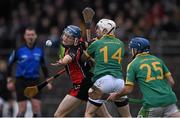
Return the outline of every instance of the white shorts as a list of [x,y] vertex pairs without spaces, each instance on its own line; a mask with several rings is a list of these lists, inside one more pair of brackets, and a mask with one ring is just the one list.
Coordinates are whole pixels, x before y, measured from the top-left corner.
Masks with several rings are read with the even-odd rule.
[[174,113],[178,112],[178,108],[177,108],[176,104],[172,104],[170,105],[169,105],[161,107],[157,107],[153,108],[145,109],[142,107],[138,114],[138,118],[143,117],[168,117],[172,115]]
[[[107,76],[104,76],[98,79],[94,84],[94,86],[96,86],[101,89],[102,92],[105,93],[109,93],[121,91],[124,87],[124,80],[119,78],[116,78],[110,75],[105,75]],[[90,98],[88,99],[96,103],[100,104],[106,101],[107,100],[94,100]]]

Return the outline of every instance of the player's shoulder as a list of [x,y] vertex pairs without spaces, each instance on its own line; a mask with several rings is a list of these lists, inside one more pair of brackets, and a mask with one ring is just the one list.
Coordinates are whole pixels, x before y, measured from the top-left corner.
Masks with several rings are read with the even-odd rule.
[[23,44],[23,45],[16,46],[14,49],[15,52],[16,50],[16,52],[20,50],[22,50],[27,47]]
[[43,47],[39,46],[40,45],[35,45],[34,48],[35,53],[44,53],[44,51]]
[[138,62],[138,58],[134,58],[128,65],[128,69],[129,67],[133,67],[137,65],[139,61]]
[[43,47],[39,46],[40,45],[35,45],[34,48],[36,49],[43,50]]
[[124,45],[124,42],[118,38],[116,37],[114,37],[113,40],[121,45],[125,46]]
[[96,40],[91,43],[90,46],[101,44],[102,40],[100,39],[98,40]]
[[163,60],[159,57],[151,54],[149,54],[149,58],[150,58],[156,61],[161,61]]
[[159,63],[164,63],[164,62],[160,57],[153,55],[152,55],[156,60],[157,61],[161,62]]

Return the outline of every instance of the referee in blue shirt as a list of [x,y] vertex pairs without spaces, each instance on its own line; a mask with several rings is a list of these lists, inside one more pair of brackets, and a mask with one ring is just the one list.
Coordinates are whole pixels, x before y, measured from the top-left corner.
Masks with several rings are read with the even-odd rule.
[[[13,63],[17,62],[16,67],[16,78],[15,85],[17,97],[18,105],[19,109],[17,117],[23,117],[26,111],[26,107],[28,98],[25,96],[24,95],[24,89],[28,86],[35,85],[39,83],[40,83],[40,66],[46,78],[48,77],[48,72],[47,68],[45,64],[44,55],[44,53],[42,49],[36,46],[36,41],[37,35],[35,29],[31,27],[29,27],[25,29],[24,36],[25,44],[13,51],[9,58],[9,66],[8,70],[9,70],[8,84],[11,85],[13,85],[11,83],[13,82],[11,78],[12,67]],[[37,117],[41,116],[41,108],[40,93],[30,99],[32,106],[33,115],[34,117],[38,116]],[[49,84],[48,84],[48,89],[51,89],[53,85]],[[11,86],[9,86],[9,90]]]

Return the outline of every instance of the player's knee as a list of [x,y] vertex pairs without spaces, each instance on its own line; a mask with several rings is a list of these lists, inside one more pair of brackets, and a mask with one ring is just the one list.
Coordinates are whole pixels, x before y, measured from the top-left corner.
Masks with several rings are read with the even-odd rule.
[[60,116],[59,112],[55,112],[54,115],[54,117],[60,117]]
[[39,113],[41,109],[41,107],[39,103],[37,104],[33,103],[32,106],[33,111],[37,113]]
[[176,112],[172,114],[171,113],[170,117],[180,117],[180,112]]
[[33,112],[38,113],[42,112],[41,111],[40,105],[39,107],[37,104],[37,107],[33,107]]
[[58,117],[58,113],[56,111],[54,114],[54,117]]
[[17,115],[17,117],[24,117],[25,116],[25,112],[19,112]]
[[114,102],[114,103],[118,108],[121,107],[128,105],[129,99],[127,98],[122,101]]
[[66,116],[66,112],[61,111],[57,111],[54,113],[54,117],[62,117]]
[[85,113],[85,117],[92,117],[96,114],[94,112],[86,111]]

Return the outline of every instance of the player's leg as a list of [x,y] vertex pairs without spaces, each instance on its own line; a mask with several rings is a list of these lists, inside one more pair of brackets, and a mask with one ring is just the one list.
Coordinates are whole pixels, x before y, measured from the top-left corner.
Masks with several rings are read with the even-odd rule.
[[144,109],[142,106],[138,113],[138,117],[137,115],[138,118],[148,117],[149,113],[149,109]]
[[12,117],[13,117],[14,110],[13,106],[14,108],[14,103],[15,101],[14,100],[12,91],[10,91],[7,89],[5,96],[6,100],[8,104],[7,116]]
[[[86,106],[85,117],[93,117],[98,109],[101,107],[104,101],[105,100],[94,100],[90,98],[89,98]],[[94,86],[97,86],[102,92],[103,90],[101,89],[106,88],[104,86],[106,85],[106,81],[105,83],[106,79],[105,81],[103,77],[99,79],[94,83],[93,87]]]
[[128,104],[124,106],[119,106],[118,109],[119,114],[120,113],[122,117],[131,117],[130,108],[129,109],[129,104]]
[[180,114],[178,113],[178,109],[176,105],[174,104],[172,104],[167,106],[161,107],[156,107],[147,109],[143,108],[142,111],[144,110],[145,116],[143,117],[179,117]]
[[100,108],[99,106],[99,108],[96,112],[96,113],[98,116],[99,117],[112,117],[108,111],[104,103]]
[[75,97],[70,95],[66,95],[65,97],[60,104],[54,115],[54,117],[63,117],[70,113],[71,111],[82,103],[82,100],[79,99]]
[[[88,91],[91,86],[92,88],[93,83],[92,83],[91,79],[87,78],[84,79],[86,80],[82,82],[80,89],[78,93],[77,98],[78,98],[84,101],[88,101]],[[96,112],[96,115],[99,117],[111,117],[111,116],[108,111],[104,103]]]
[[122,100],[116,101],[114,102],[117,107],[118,111],[121,115],[123,117],[131,117],[130,109],[129,106],[128,101],[129,101],[127,96],[124,96],[120,99]]
[[[107,76],[104,76],[98,79],[94,84],[94,86],[98,87],[103,93],[110,93],[115,91],[113,90],[122,90],[124,86],[124,81],[120,79],[118,79],[117,83],[119,84],[116,84],[116,79],[118,78],[114,78],[114,77],[110,75],[105,75]],[[94,116],[95,110],[96,112],[98,108],[103,104],[104,100],[94,100],[90,98],[89,99],[89,100],[87,104],[85,116],[87,117],[91,117]],[[94,92],[91,94],[95,93],[97,92]]]
[[163,117],[164,111],[164,107],[158,107],[150,108],[146,108],[142,107],[138,114],[138,117]]
[[176,112],[170,115],[169,117],[180,117],[180,112],[178,112],[180,111]]
[[172,104],[170,105],[169,105],[165,107],[164,116],[162,117],[180,117],[180,113],[176,105],[177,104]]
[[86,106],[85,117],[93,117],[98,109],[101,107],[102,103],[103,102],[98,103],[97,101],[99,100],[92,100],[92,99],[88,101]]
[[8,114],[11,118],[12,116],[13,118],[14,110],[13,106],[14,108],[14,102],[16,102],[12,99],[11,99],[9,100],[8,101],[8,106],[9,106],[8,110]]
[[18,110],[19,108],[18,112],[17,117],[24,117],[26,111],[27,105],[27,101],[18,101]]
[[[33,117],[41,117],[41,90],[40,93],[39,91],[37,95],[36,95],[31,99],[30,100],[30,101],[32,105],[32,106]],[[37,85],[41,82],[40,79],[41,78],[38,78],[34,79],[26,81],[26,88],[28,86],[32,86]]]
[[25,87],[25,82],[24,78],[19,78],[17,79],[16,80],[15,86],[16,88],[16,93],[18,105],[18,110],[19,108],[18,112],[17,117],[24,117],[27,107],[27,99],[24,95],[24,90],[26,86]]
[[[123,117],[131,117],[130,110],[128,102],[128,100],[127,96],[124,96],[120,98],[120,100],[114,102],[117,107],[118,111],[121,115]],[[116,92],[122,90],[122,89],[124,86],[124,81],[121,79],[118,79],[114,80],[113,86],[114,84],[114,88],[113,92]]]
[[35,98],[31,99],[32,109],[33,113],[33,117],[41,117],[41,101],[38,99],[33,99]]

